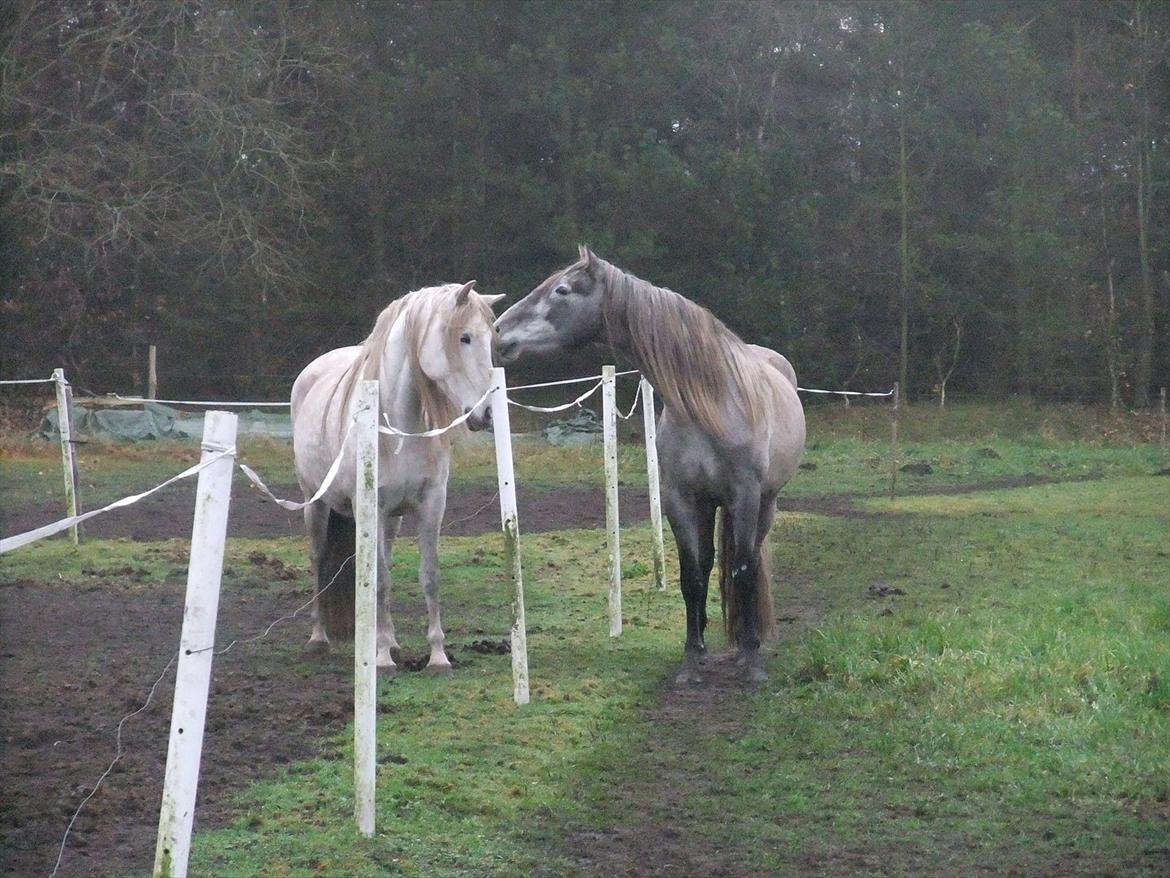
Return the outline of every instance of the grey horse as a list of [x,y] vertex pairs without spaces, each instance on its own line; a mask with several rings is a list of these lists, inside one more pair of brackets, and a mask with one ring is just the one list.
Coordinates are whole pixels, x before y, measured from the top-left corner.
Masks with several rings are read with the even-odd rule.
[[720,585],[725,626],[746,679],[756,683],[766,678],[759,646],[775,630],[764,542],[774,516],[776,495],[797,469],[805,442],[805,421],[791,364],[775,351],[744,343],[710,312],[673,291],[650,284],[601,259],[582,246],[576,262],[548,278],[497,320],[497,350],[505,363],[533,356],[554,355],[597,342],[608,343],[614,352],[635,364],[665,403],[657,440],[665,510],[677,543],[687,626],[683,663],[676,679],[681,683],[700,682],[706,647],[704,640],[708,583],[713,566],[716,512],[721,508]]

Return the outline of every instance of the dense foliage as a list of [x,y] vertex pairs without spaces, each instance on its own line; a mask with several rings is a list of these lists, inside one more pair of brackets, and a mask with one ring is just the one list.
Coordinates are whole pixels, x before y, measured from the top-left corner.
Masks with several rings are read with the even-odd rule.
[[1170,216],[1166,187],[1170,172],[1170,5],[1152,0],[935,2],[359,2],[332,5],[300,0],[23,0],[4,13],[0,65],[0,375],[25,378],[64,364],[77,382],[97,390],[142,388],[146,344],[158,344],[166,393],[283,394],[301,365],[322,349],[358,340],[386,300],[425,283],[478,278],[482,289],[521,295],[587,244],[619,265],[708,305],[744,337],[788,353],[804,381],[823,386],[885,386],[900,377],[916,399],[949,389],[986,396],[1007,392],[1143,406],[1170,377]]

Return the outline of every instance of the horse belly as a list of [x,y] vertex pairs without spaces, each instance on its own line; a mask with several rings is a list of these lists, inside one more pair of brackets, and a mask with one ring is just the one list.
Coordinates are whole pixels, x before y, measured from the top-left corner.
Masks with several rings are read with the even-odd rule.
[[778,490],[790,480],[797,470],[804,451],[806,435],[806,425],[802,406],[794,389],[782,394],[782,404],[779,417],[774,419],[768,437],[768,475],[766,480],[771,490]]

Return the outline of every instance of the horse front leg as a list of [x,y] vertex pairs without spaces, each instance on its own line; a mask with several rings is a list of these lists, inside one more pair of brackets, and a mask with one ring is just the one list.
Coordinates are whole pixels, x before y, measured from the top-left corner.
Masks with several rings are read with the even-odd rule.
[[714,552],[713,539],[715,508],[713,504],[673,491],[666,491],[663,496],[664,507],[677,544],[680,567],[680,586],[686,609],[686,637],[683,664],[675,678],[678,684],[702,682],[701,666],[705,660],[706,650],[704,635],[706,624],[706,604],[709,578],[712,568]]
[[392,577],[392,547],[401,526],[402,517],[382,515],[380,519],[378,545],[379,564],[378,569],[378,600],[376,630],[376,665],[378,669],[392,672],[397,669],[396,662],[401,660],[401,649],[397,639],[390,609],[390,600]]
[[439,576],[438,543],[442,520],[445,512],[446,494],[445,485],[440,489],[430,491],[424,498],[419,509],[419,548],[420,554],[419,581],[425,597],[428,615],[427,639],[430,645],[430,655],[426,671],[438,673],[449,673],[452,669],[450,661],[445,651],[445,636],[441,626],[439,594]]

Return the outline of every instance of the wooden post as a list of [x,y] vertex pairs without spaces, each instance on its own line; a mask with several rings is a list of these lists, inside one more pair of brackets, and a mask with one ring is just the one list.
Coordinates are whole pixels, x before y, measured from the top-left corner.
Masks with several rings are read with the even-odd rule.
[[[74,452],[73,433],[72,390],[65,377],[63,368],[54,369],[53,376],[56,392],[59,436],[61,448],[67,516],[73,517],[79,514],[78,486],[77,469]],[[79,528],[74,524],[69,530],[72,541],[75,545],[79,544]]]
[[505,562],[510,572],[514,590],[511,636],[511,652],[514,688],[514,700],[517,705],[526,705],[530,700],[526,635],[526,626],[520,543],[505,369],[496,366],[492,374],[491,408],[495,445],[502,528],[505,544]]
[[1167,449],[1167,391],[1165,386],[1160,388],[1160,401],[1161,431],[1161,442],[1164,453]]
[[611,637],[621,636],[622,630],[622,608],[619,525],[619,504],[617,451],[615,381],[616,370],[614,365],[607,365],[602,368],[603,425],[606,488],[606,515],[610,578],[608,603],[609,615],[609,633]]
[[[170,734],[153,874],[157,878],[186,878],[213,654],[234,458],[226,455],[199,473],[192,533],[183,624],[180,642]],[[205,419],[202,460],[235,446],[238,416],[228,412],[210,411]]]
[[147,398],[152,400],[157,398],[157,373],[156,369],[157,351],[156,345],[151,344],[148,350],[148,377]]
[[354,654],[354,795],[355,817],[359,833],[368,838],[375,834],[377,668],[376,663],[376,624],[378,568],[378,447],[379,386],[377,380],[361,381],[355,413],[356,485],[354,504],[356,529],[355,564],[356,584]]
[[659,477],[656,446],[656,421],[654,403],[654,390],[650,383],[643,377],[640,378],[646,452],[648,487],[652,536],[652,556],[655,586],[658,591],[665,590],[665,565]]
[[894,499],[896,488],[897,468],[898,458],[897,454],[898,448],[898,422],[900,403],[900,382],[895,382],[893,390],[892,403],[891,442],[891,467],[890,500]]

